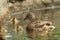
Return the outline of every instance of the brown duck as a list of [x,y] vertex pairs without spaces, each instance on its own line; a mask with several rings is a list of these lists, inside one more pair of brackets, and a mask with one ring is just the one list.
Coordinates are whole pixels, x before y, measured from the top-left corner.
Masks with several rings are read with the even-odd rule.
[[28,19],[30,22],[26,28],[27,34],[28,34],[30,38],[34,38],[35,36],[35,26],[34,22],[35,16],[32,12],[31,14],[27,14],[25,18],[24,19],[24,20]]
[[28,13],[24,19],[25,21],[26,19],[30,21],[31,22],[27,25],[26,30],[26,31],[30,38],[35,38],[37,31],[35,30],[39,30],[39,34],[42,36],[41,34],[43,33],[43,35],[45,31],[46,33],[46,29],[49,29],[44,27],[47,27],[44,25],[48,25],[49,26],[53,24],[49,21],[35,21],[35,17],[34,13]]

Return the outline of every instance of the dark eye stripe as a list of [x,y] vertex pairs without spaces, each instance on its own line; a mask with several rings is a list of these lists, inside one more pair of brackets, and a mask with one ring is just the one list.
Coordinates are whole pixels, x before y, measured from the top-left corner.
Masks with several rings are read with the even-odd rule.
[[50,23],[45,24],[49,26],[50,26]]

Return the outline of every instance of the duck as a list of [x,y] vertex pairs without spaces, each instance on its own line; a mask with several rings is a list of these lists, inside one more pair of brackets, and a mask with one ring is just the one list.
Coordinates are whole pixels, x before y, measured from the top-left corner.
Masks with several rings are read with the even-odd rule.
[[16,17],[14,17],[9,20],[11,21],[13,25],[15,25],[19,22],[21,21],[18,21]]
[[35,36],[35,25],[34,18],[35,20],[35,16],[32,12],[31,14],[27,13],[26,18],[25,16],[24,21],[27,20],[29,20],[31,22],[27,25],[26,30],[27,34],[29,38],[34,38]]
[[15,27],[15,30],[18,34],[18,32],[23,30],[22,26],[18,25]]
[[[27,25],[27,27],[26,27],[26,31],[29,38],[35,38],[37,32],[37,30],[39,31],[38,33],[40,34],[40,36],[42,36],[42,33],[44,34],[47,31],[48,32],[48,28],[45,28],[47,25],[49,26],[52,25],[52,22],[49,21],[35,21],[35,16],[34,13],[27,13],[27,15],[25,16],[25,18],[24,18],[24,22],[25,20],[29,20],[29,24]],[[47,30],[44,30],[44,29],[47,29]],[[48,23],[48,24],[47,24]],[[46,25],[46,26],[45,25]],[[50,27],[49,28],[50,28]]]
[[0,32],[5,32],[5,28],[1,27],[0,28]]
[[1,27],[0,28],[0,40],[6,40],[5,35],[5,28]]

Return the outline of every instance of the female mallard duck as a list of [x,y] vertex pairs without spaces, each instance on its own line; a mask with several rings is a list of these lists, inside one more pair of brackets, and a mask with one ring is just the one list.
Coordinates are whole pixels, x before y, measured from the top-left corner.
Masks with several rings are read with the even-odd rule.
[[[46,30],[43,29],[47,29],[48,32],[48,28],[44,28],[48,25],[49,29],[50,27],[49,26],[53,24],[49,21],[35,21],[35,15],[32,13],[28,13],[24,19],[25,21],[26,19],[30,21],[30,22],[26,28],[27,34],[28,34],[30,38],[34,38],[37,32],[36,30],[39,30],[39,34],[40,34],[44,33],[42,34],[46,33]],[[46,25],[46,26],[45,27],[45,25]],[[42,36],[42,35],[41,34],[41,36]]]
[[28,34],[30,38],[34,38],[35,36],[35,26],[34,22],[35,16],[32,12],[31,14],[27,14],[25,18],[24,19],[24,20],[28,19],[30,22],[26,28],[27,34]]

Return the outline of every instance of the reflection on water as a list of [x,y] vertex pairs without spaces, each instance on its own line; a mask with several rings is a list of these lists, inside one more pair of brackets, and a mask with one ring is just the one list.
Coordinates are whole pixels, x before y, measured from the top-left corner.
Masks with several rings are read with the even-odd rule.
[[12,30],[6,31],[6,36],[4,36],[8,39],[6,40],[26,40],[26,34],[23,32],[25,32],[24,28],[23,30],[18,32],[18,33],[14,30]]

